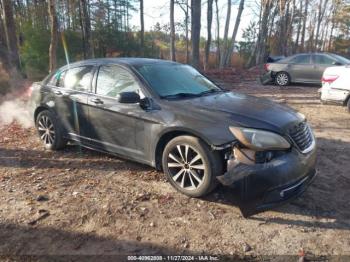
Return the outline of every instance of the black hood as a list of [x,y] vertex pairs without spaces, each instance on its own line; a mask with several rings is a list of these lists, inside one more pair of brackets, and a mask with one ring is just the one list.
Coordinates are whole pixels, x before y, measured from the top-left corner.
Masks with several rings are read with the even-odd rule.
[[285,133],[287,128],[304,120],[301,114],[299,114],[289,107],[284,105],[281,105],[270,100],[247,95],[230,92],[224,92],[218,94],[205,96],[193,99],[189,99],[178,101],[182,107],[187,109],[187,111],[195,111],[217,119],[218,121],[222,121],[224,115],[225,121],[230,121],[229,125],[232,125],[246,127],[269,130],[280,133]]

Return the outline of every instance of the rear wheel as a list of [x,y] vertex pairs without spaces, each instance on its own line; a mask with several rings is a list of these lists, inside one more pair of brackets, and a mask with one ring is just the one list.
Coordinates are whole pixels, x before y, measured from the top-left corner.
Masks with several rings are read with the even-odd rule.
[[286,86],[290,84],[290,77],[288,73],[284,72],[280,72],[276,74],[275,79],[275,83],[280,86]]
[[179,136],[170,141],[166,146],[163,153],[162,162],[163,169],[169,181],[175,189],[186,195],[193,197],[200,197],[205,195],[212,191],[216,187],[217,183],[216,176],[221,174],[221,162],[217,153],[210,150],[208,146],[198,138],[190,136]]
[[54,115],[54,114],[47,110],[43,110],[45,111],[40,112],[36,120],[36,126],[39,136],[41,140],[44,144],[45,148],[51,150],[58,150],[64,148],[67,143],[67,141],[63,136],[62,128],[59,122]]

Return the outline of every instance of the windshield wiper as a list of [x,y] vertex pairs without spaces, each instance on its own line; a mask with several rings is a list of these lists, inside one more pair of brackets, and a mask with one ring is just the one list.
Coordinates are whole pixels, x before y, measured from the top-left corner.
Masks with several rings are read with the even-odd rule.
[[216,93],[223,92],[223,90],[217,89],[209,89],[211,90],[204,91],[198,94],[200,95],[200,96],[208,94]]
[[196,97],[200,96],[200,94],[188,93],[177,93],[175,94],[168,95],[162,96],[160,97],[162,98],[169,99],[184,98]]

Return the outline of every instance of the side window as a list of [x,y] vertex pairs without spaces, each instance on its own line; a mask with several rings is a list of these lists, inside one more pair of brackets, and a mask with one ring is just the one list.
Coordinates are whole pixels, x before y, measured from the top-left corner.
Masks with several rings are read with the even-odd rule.
[[323,55],[315,55],[314,58],[314,62],[315,64],[330,65],[334,63],[336,61],[332,59],[327,56]]
[[47,85],[54,86],[58,85],[57,84],[57,78],[58,72],[56,72],[47,83]]
[[66,88],[75,90],[80,91],[90,92],[91,82],[93,74],[92,70],[94,66],[87,66],[83,67],[79,67],[70,69],[67,71],[65,73],[62,77],[64,80],[64,87]]
[[112,97],[116,97],[119,93],[124,92],[135,92],[139,94],[141,98],[144,97],[139,86],[137,82],[131,74],[126,70],[119,66],[109,65],[107,66],[101,66],[98,73],[96,91],[97,94],[100,95]]
[[63,88],[64,88],[64,77],[66,73],[66,71],[61,71],[63,72],[59,72],[57,76],[57,86]]
[[293,58],[291,62],[297,64],[310,64],[310,60],[311,56],[309,55],[300,55],[296,56],[295,58]]
[[63,82],[66,71],[57,71],[51,78],[47,83],[47,85],[59,87],[64,88],[64,84]]

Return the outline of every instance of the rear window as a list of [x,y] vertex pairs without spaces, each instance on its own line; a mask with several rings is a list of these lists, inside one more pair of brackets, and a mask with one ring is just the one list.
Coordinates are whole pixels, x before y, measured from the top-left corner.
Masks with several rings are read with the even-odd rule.
[[66,71],[58,71],[54,73],[48,81],[47,84],[48,85],[59,87],[63,88],[64,86],[64,78]]
[[91,88],[91,82],[93,75],[93,66],[85,66],[83,67],[78,67],[67,70],[64,74],[60,76],[60,82],[59,80],[60,85],[63,85],[62,81],[63,79],[64,84],[64,88],[80,91],[90,92]]
[[57,78],[58,72],[55,73],[51,76],[47,82],[47,85],[56,86],[57,86]]

